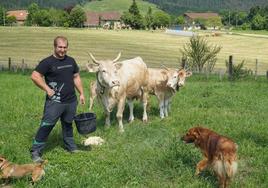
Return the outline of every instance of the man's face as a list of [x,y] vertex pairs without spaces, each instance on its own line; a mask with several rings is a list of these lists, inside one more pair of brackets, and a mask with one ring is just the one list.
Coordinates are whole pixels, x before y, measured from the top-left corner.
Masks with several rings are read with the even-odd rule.
[[54,47],[54,52],[56,57],[61,59],[64,58],[65,54],[66,55],[68,47],[67,42],[68,41],[58,39],[57,41],[57,45],[58,46]]

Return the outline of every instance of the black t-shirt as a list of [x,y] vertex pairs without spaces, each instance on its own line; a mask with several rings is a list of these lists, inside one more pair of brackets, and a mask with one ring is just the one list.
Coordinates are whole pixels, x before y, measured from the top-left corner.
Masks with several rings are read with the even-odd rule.
[[[74,74],[79,72],[79,69],[74,59],[73,58],[66,55],[64,59],[58,59],[51,55],[40,62],[35,69],[35,71],[39,72],[40,74],[44,75],[45,81],[48,86],[55,91],[55,95],[53,95],[50,99],[57,102],[62,103],[67,103],[75,101],[76,99],[74,83]],[[46,96],[46,99],[48,99],[48,96]]]

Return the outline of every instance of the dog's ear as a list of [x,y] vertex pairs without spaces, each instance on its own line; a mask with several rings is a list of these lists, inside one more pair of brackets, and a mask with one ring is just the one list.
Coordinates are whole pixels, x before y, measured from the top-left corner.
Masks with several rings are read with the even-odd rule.
[[195,145],[199,145],[201,141],[201,129],[198,127],[197,126],[194,130],[195,142],[194,140]]

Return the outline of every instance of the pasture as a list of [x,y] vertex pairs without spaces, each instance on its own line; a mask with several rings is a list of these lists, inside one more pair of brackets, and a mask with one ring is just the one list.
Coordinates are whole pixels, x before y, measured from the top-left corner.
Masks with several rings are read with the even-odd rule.
[[[116,31],[111,30],[81,29],[48,28],[30,27],[0,27],[0,64],[7,65],[8,57],[11,57],[14,63],[21,63],[22,59],[30,66],[34,66],[43,58],[52,53],[53,49],[52,40],[58,35],[65,35],[69,40],[69,55],[75,57],[79,65],[83,67],[89,62],[91,62],[87,53],[90,52],[98,59],[114,59],[120,50],[122,54],[121,60],[138,56],[141,56],[149,67],[159,67],[161,63],[171,67],[178,67],[179,60],[181,56],[180,51],[184,44],[188,42],[190,38],[165,34],[164,31],[128,31],[124,30]],[[259,74],[264,75],[268,69],[268,55],[264,49],[268,49],[268,38],[221,34],[219,37],[207,37],[207,40],[213,45],[221,45],[222,49],[218,56],[218,60],[216,64],[216,68],[226,69],[225,62],[231,54],[234,56],[234,62],[239,63],[245,59],[245,66],[254,70],[256,59],[258,59],[259,65]]]
[[[100,104],[96,103],[94,109],[97,115],[97,131],[90,135],[99,136],[105,140],[105,145],[87,148],[79,144],[80,148],[86,151],[82,153],[72,154],[67,153],[62,147],[61,129],[59,125],[54,128],[48,140],[48,146],[43,155],[49,162],[45,169],[47,175],[34,187],[146,187],[187,187],[196,188],[201,187],[212,188],[217,186],[217,182],[212,172],[208,170],[204,172],[198,177],[194,177],[195,165],[201,158],[201,152],[192,145],[186,145],[180,141],[180,137],[189,128],[197,124],[201,124],[233,139],[238,145],[239,166],[238,173],[230,187],[243,187],[247,188],[256,187],[268,187],[267,172],[268,152],[267,148],[268,138],[268,118],[267,114],[268,108],[267,92],[268,86],[266,78],[260,76],[257,81],[249,80],[230,82],[225,79],[220,82],[217,77],[212,77],[208,80],[195,74],[187,80],[185,86],[175,96],[172,103],[170,117],[160,121],[158,107],[155,97],[150,98],[149,122],[145,124],[141,122],[142,108],[139,103],[135,103],[136,120],[132,124],[127,124],[128,110],[124,112],[125,134],[119,134],[115,114],[112,115],[112,125],[110,129],[104,129],[104,116]],[[0,79],[1,96],[0,105],[0,154],[5,156],[11,161],[17,163],[26,163],[31,162],[29,151],[35,133],[38,128],[43,109],[44,93],[31,82],[30,75],[17,74],[5,72],[0,72]],[[89,81],[93,80],[95,76],[87,73],[82,73],[82,79],[88,101],[88,91]],[[24,178],[10,181],[16,187],[30,187],[29,178]],[[76,143],[80,143],[84,139],[74,129]],[[41,40],[42,45],[46,41],[49,47],[51,34],[46,40]],[[78,112],[85,111],[85,107],[79,106]],[[110,55],[116,52],[111,49]],[[36,48],[36,54],[41,54]],[[79,52],[74,50],[74,54]]]

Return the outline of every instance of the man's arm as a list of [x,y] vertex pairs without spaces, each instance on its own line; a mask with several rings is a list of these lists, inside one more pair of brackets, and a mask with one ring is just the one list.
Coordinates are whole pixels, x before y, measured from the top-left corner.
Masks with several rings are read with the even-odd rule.
[[45,82],[43,76],[43,75],[36,71],[33,71],[31,77],[32,81],[40,88],[46,92],[49,97],[52,97],[55,93],[55,91],[50,88]]
[[79,73],[75,73],[77,74],[74,74],[74,81],[75,87],[78,91],[80,95],[79,99],[81,104],[85,104],[85,99],[83,89],[82,83]]

